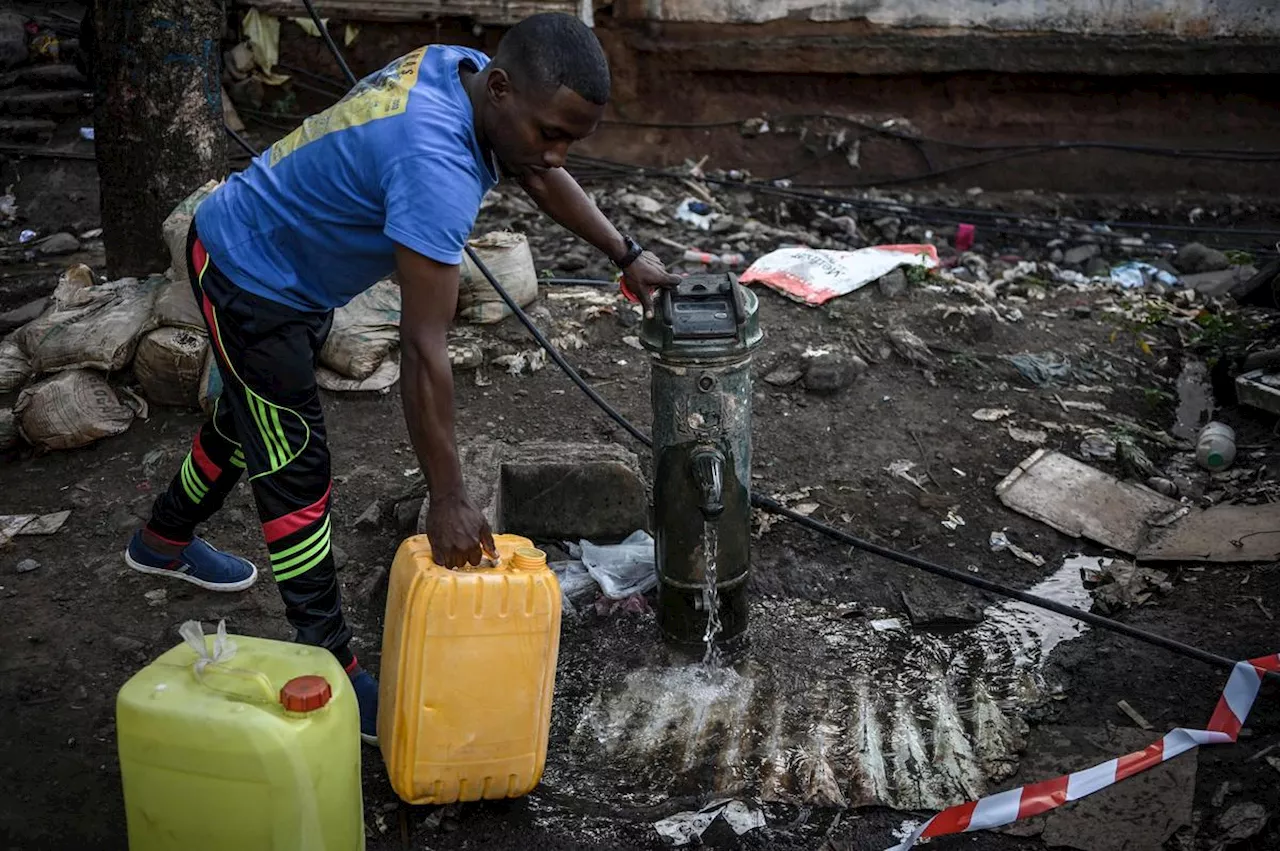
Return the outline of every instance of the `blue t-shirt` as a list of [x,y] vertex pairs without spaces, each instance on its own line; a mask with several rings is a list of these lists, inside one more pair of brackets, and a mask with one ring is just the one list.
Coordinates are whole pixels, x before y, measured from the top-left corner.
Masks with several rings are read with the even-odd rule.
[[212,260],[232,281],[250,292],[304,311],[326,311],[345,303],[394,270],[395,242],[444,264],[458,264],[484,195],[499,180],[496,164],[485,157],[476,139],[472,106],[460,78],[460,65],[480,71],[490,60],[478,50],[433,44],[416,50],[361,81],[343,100],[312,118],[255,159],[244,172],[234,175],[197,208],[196,227]]

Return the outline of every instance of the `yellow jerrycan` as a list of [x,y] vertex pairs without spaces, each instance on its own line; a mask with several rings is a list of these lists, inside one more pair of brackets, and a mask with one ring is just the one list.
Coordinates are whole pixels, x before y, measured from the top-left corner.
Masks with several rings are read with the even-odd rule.
[[168,651],[128,680],[117,695],[117,731],[130,851],[363,851],[365,845],[360,768],[360,740],[357,702],[348,677],[332,654],[323,648],[227,634],[221,622],[216,636],[203,637],[199,621],[189,621],[180,628],[185,642]]
[[383,756],[394,791],[409,804],[442,804],[523,796],[537,786],[545,766],[561,617],[561,592],[554,573],[547,567],[545,554],[534,548],[530,539],[512,535],[496,535],[497,563],[453,571],[434,563],[426,535],[406,538],[396,554],[390,574],[381,660],[378,733]]

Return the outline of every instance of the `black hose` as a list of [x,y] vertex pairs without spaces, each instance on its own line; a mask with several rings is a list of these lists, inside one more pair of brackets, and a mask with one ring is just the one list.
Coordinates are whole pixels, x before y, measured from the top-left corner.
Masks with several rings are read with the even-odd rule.
[[314,7],[312,0],[303,0],[304,5],[337,63],[341,69],[349,87],[355,87],[357,80],[331,36],[326,26]]
[[[1236,661],[1139,628],[1018,590],[869,542],[793,511],[770,497],[752,493],[752,504],[848,545],[933,574],[1033,605],[1092,625],[1128,636],[1207,664],[1230,669],[1237,665]],[[467,245],[464,250],[507,306],[566,375],[615,422],[645,446],[652,449],[652,440],[601,397],[568,363],[499,282],[471,246]],[[356,81],[309,0],[303,0],[309,13],[325,37],[326,42],[353,87]],[[247,146],[229,127],[234,138]]]

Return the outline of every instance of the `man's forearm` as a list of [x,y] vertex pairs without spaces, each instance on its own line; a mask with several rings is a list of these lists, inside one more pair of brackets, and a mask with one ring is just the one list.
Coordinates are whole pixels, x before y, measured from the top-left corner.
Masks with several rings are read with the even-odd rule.
[[622,260],[628,249],[623,237],[586,194],[569,173],[563,169],[552,169],[521,179],[521,185],[539,207],[558,223],[588,242],[614,261]]
[[433,498],[439,500],[449,495],[464,493],[464,486],[456,447],[454,425],[453,380],[446,344],[422,344],[407,341],[402,350],[402,364],[404,371],[402,390],[405,417],[411,441]]

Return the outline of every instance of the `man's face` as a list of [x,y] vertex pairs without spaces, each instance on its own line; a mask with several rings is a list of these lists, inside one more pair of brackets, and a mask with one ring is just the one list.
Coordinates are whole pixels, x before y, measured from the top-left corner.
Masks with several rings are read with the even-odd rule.
[[594,133],[605,107],[591,103],[565,86],[551,92],[519,87],[503,69],[495,69],[490,77],[488,89],[490,113],[486,126],[486,136],[496,155],[506,170],[518,178],[532,176],[546,170],[564,166],[570,144]]

